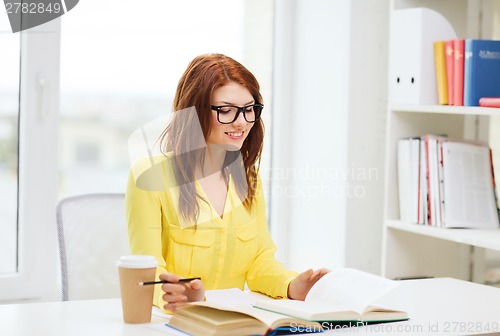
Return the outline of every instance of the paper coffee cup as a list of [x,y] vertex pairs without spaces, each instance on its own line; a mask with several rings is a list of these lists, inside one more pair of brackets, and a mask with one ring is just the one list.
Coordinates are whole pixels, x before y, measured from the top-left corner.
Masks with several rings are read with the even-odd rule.
[[120,257],[117,264],[119,271],[121,295],[123,315],[124,322],[129,323],[146,323],[151,321],[151,314],[153,301],[154,285],[139,286],[139,282],[154,281],[156,272],[156,268],[158,264],[154,256],[142,255],[129,255]]

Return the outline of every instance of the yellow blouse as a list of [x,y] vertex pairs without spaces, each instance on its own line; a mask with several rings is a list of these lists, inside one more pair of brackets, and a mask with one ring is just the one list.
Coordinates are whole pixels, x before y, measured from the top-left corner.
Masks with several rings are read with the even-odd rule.
[[[169,157],[154,157],[154,169],[144,170],[151,160],[141,162],[133,166],[129,175],[126,197],[127,218],[131,253],[155,256],[159,264],[156,273],[156,277],[167,271],[183,277],[201,277],[205,289],[244,288],[245,282],[251,290],[263,293],[273,297],[287,297],[288,284],[298,273],[287,271],[274,257],[276,247],[271,238],[266,219],[266,211],[261,182],[259,178],[256,196],[251,211],[246,210],[237,194],[234,183],[230,177],[223,217],[219,216],[215,210],[209,203],[199,183],[195,182],[196,189],[208,202],[200,201],[200,214],[196,227],[185,227],[177,213],[179,194]],[[155,286],[154,304],[162,308],[165,303],[162,299],[163,293],[160,286]]]

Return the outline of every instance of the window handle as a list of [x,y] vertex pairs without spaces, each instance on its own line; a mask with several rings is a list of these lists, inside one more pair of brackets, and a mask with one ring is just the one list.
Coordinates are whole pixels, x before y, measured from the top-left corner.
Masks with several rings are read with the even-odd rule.
[[36,79],[36,83],[38,95],[38,109],[39,119],[43,120],[48,117],[50,110],[49,105],[48,107],[50,101],[49,97],[50,91],[50,82],[47,78],[44,73],[38,73]]

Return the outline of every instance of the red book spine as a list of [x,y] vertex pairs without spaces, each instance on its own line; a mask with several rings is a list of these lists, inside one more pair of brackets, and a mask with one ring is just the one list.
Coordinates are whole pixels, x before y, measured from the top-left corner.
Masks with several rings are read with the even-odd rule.
[[498,207],[498,199],[496,190],[496,186],[494,172],[493,161],[492,150],[490,147],[490,153],[489,151],[490,157],[490,166],[492,182],[492,187],[494,196],[495,204],[497,208],[497,212],[499,215],[500,217],[500,210]]
[[500,97],[481,97],[479,101],[479,106],[484,107],[489,107],[500,108]]
[[418,186],[417,191],[418,189],[417,196],[417,224],[419,224],[423,223],[423,219],[421,218],[421,214],[420,207],[422,206],[421,203],[421,178],[420,179],[421,170],[422,168],[420,162],[421,164],[420,154],[422,156],[420,142],[419,145],[419,163],[418,174],[419,178],[418,179]]
[[454,52],[454,69],[453,98],[453,105],[458,106],[463,106],[464,72],[464,58],[465,40],[460,39],[458,40],[453,40]]
[[448,87],[447,85],[448,91],[448,105],[453,105],[453,101],[454,81],[454,63],[453,40],[449,40],[445,41],[445,49],[446,69],[447,79]]
[[430,225],[434,225],[435,221],[433,212],[431,208],[431,198],[430,177],[430,173],[429,154],[430,156],[429,149],[429,135],[425,135],[424,137],[425,141],[426,157],[426,167],[427,173],[426,171],[427,181],[427,196],[428,218],[428,224]]

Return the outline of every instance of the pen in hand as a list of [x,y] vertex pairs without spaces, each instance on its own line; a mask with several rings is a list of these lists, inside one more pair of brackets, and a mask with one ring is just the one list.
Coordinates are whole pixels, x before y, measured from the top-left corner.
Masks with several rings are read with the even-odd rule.
[[179,279],[179,281],[177,282],[172,282],[164,280],[157,281],[139,282],[138,284],[139,286],[148,285],[161,284],[170,283],[174,284],[179,283],[184,283],[189,282],[193,280],[201,280],[201,278],[199,277],[196,277],[192,278],[187,278]]

